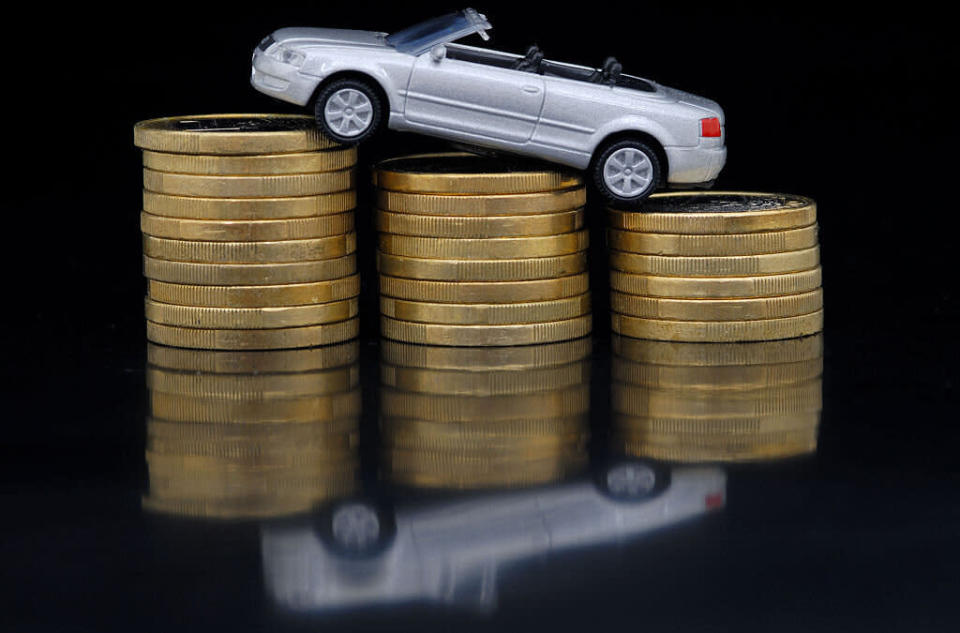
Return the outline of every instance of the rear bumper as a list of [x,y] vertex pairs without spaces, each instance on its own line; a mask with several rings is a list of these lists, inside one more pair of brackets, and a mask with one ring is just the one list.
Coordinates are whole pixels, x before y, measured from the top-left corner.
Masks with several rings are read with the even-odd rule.
[[707,148],[701,147],[670,147],[664,148],[668,159],[669,171],[667,178],[668,185],[692,185],[709,182],[716,179],[726,162],[727,150],[725,146]]

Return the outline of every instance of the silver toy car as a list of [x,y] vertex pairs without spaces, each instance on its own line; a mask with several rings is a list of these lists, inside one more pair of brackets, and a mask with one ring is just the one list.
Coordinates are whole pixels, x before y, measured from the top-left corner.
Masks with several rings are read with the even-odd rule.
[[319,127],[331,138],[344,143],[357,143],[371,136],[385,121],[393,130],[417,132],[470,145],[534,157],[591,172],[600,191],[617,203],[642,201],[659,186],[690,187],[710,185],[724,166],[726,155],[723,111],[716,102],[622,73],[620,63],[609,57],[600,70],[547,60],[535,45],[521,55],[450,43],[475,32],[488,40],[489,21],[471,8],[432,19],[392,34],[367,31],[313,28],[282,28],[264,39],[253,53],[251,83],[258,91],[301,106],[312,104]]

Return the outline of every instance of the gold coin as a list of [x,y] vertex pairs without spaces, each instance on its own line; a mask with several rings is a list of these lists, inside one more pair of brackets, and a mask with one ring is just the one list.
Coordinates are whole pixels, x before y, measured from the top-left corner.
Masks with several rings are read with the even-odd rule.
[[589,413],[590,404],[590,385],[578,385],[571,387],[535,393],[492,397],[478,396],[424,394],[397,390],[385,387],[380,391],[382,416],[426,420],[448,423],[461,423],[530,420],[561,418]]
[[265,400],[242,400],[200,396],[193,396],[155,391],[150,393],[151,411],[153,416],[167,420],[191,423],[240,424],[296,423],[319,421],[357,420],[362,408],[362,394],[360,388],[349,391],[324,395],[303,396],[296,398],[277,398]]
[[487,456],[449,456],[442,452],[430,452],[395,449],[384,455],[384,467],[390,479],[396,484],[418,488],[467,490],[474,489],[522,487],[540,485],[558,481],[575,474],[583,469],[586,459],[582,453],[571,456],[564,453],[523,458],[514,455],[493,459]]
[[818,427],[820,413],[805,411],[785,414],[754,416],[714,418],[677,418],[632,416],[623,414],[614,414],[612,426],[622,433],[637,437],[644,436],[650,438],[670,435],[691,437],[701,439],[740,435],[746,436],[788,431],[805,430]]
[[523,281],[481,282],[449,282],[416,280],[380,275],[380,291],[383,296],[416,301],[447,303],[504,303],[546,301],[584,294],[589,288],[589,280],[587,272],[580,274],[551,279]]
[[347,277],[323,282],[266,286],[205,286],[174,284],[152,280],[148,282],[148,296],[157,302],[186,306],[229,308],[255,308],[310,305],[338,301],[358,296],[360,289],[360,277],[358,273]]
[[742,462],[781,459],[814,453],[817,446],[816,427],[797,431],[744,436],[738,435],[703,439],[687,436],[670,436],[651,438],[619,437],[614,440],[629,454],[658,460],[688,463],[721,462]]
[[816,205],[814,201],[800,196],[764,193],[704,191],[700,192],[667,192],[652,195],[636,213],[609,209],[611,226],[624,230],[659,233],[696,234],[713,235],[785,230],[812,225],[816,220]]
[[398,389],[423,393],[472,395],[477,396],[493,396],[536,392],[589,383],[590,363],[580,362],[541,368],[517,370],[468,371],[458,370],[439,370],[403,367],[381,364],[381,383]]
[[352,232],[346,234],[310,239],[255,242],[204,242],[180,240],[143,236],[143,247],[145,256],[171,261],[198,263],[279,263],[312,261],[339,258],[353,253],[356,249],[356,234]]
[[416,215],[408,213],[397,213],[380,210],[376,211],[376,227],[378,231],[393,234],[415,236],[446,238],[479,238],[530,237],[563,234],[581,230],[584,225],[584,215],[583,208],[555,213],[519,216],[470,217],[466,216],[438,216]]
[[588,230],[558,235],[518,238],[464,239],[418,237],[402,235],[380,234],[378,244],[382,252],[397,255],[411,257],[465,260],[470,259],[492,260],[500,259],[537,258],[570,254],[585,250],[589,245]]
[[823,310],[809,314],[792,317],[746,321],[671,321],[633,317],[612,313],[612,328],[614,332],[627,336],[658,340],[700,342],[721,342],[775,340],[805,336],[823,331]]
[[428,323],[462,325],[494,325],[535,323],[565,320],[581,316],[590,312],[591,304],[589,293],[573,297],[541,302],[533,302],[506,304],[465,304],[431,303],[400,300],[387,297],[380,297],[381,314],[398,320]]
[[539,257],[519,259],[482,260],[448,259],[429,259],[387,254],[378,251],[377,256],[378,269],[381,274],[396,277],[442,281],[517,281],[558,278],[585,272],[588,266],[586,252],[550,257]]
[[815,290],[821,286],[822,278],[821,266],[800,272],[753,276],[725,277],[670,277],[634,274],[611,270],[610,277],[611,289],[627,294],[679,298],[747,298],[770,297],[803,293]]
[[673,276],[702,276],[709,277],[758,275],[793,272],[808,270],[819,265],[819,247],[782,253],[756,255],[695,257],[644,255],[612,250],[610,257],[611,267],[628,273]]
[[545,323],[519,324],[490,326],[486,325],[443,325],[408,322],[381,316],[381,333],[384,337],[407,342],[434,345],[465,346],[483,346],[524,345],[567,340],[590,334],[592,322],[590,314],[576,318]]
[[480,421],[461,424],[438,421],[386,417],[381,419],[382,435],[386,440],[395,436],[416,437],[446,437],[452,439],[457,438],[466,444],[473,444],[494,438],[524,439],[534,436],[584,436],[590,428],[586,416],[576,416],[530,420]]
[[339,147],[336,143],[325,137],[319,131],[313,116],[282,114],[212,114],[161,118],[138,122],[134,127],[134,144],[142,149],[164,152],[187,154],[233,155],[251,155],[313,151]]
[[817,246],[817,225],[807,227],[778,231],[755,233],[715,235],[691,235],[635,232],[612,229],[608,230],[608,244],[611,249],[633,253],[663,255],[694,256],[721,256],[752,255],[793,251]]
[[356,337],[359,331],[359,322],[357,317],[336,323],[302,327],[260,330],[242,329],[200,329],[175,327],[147,321],[147,340],[164,345],[200,349],[244,350],[301,348],[342,342]]
[[161,172],[148,169],[143,169],[143,181],[145,189],[165,194],[186,196],[234,198],[269,198],[289,196],[309,196],[343,191],[354,187],[354,171],[350,169],[331,172],[259,176],[214,176]]
[[347,475],[329,482],[326,487],[301,496],[278,496],[273,493],[262,498],[209,499],[159,498],[153,495],[144,496],[141,501],[143,510],[150,513],[182,517],[225,520],[240,520],[263,519],[293,515],[308,511],[328,499],[335,499],[352,495],[358,486],[356,479],[351,470]]
[[395,158],[380,162],[373,171],[373,184],[382,189],[401,192],[467,194],[507,194],[551,191],[579,186],[583,184],[581,177],[573,173],[544,167],[534,162],[520,161],[499,157],[495,158],[466,153],[436,153]]
[[263,264],[209,264],[160,260],[148,256],[144,256],[144,275],[151,280],[180,284],[208,286],[271,286],[287,284],[305,284],[339,279],[356,273],[356,256],[353,254],[333,259],[298,262]]
[[612,292],[610,299],[611,311],[632,316],[648,318],[688,321],[743,321],[789,317],[812,313],[823,308],[822,289],[806,293],[776,297],[748,299],[669,299],[638,296]]
[[441,194],[418,194],[397,192],[380,189],[376,191],[377,207],[387,212],[422,215],[457,216],[508,216],[549,214],[579,209],[583,207],[586,201],[586,190],[582,186],[570,189],[526,194],[445,195]]
[[221,457],[233,460],[285,465],[303,458],[304,454],[309,454],[311,458],[326,461],[340,461],[356,448],[359,419],[349,420],[349,426],[319,422],[297,424],[279,423],[256,425],[220,425],[174,422],[157,419],[147,419],[147,451],[159,455],[192,455],[204,457]]
[[355,298],[341,301],[309,305],[273,307],[234,308],[183,306],[157,302],[148,298],[145,302],[145,313],[148,320],[153,322],[180,327],[212,329],[268,329],[296,327],[329,323],[341,321],[357,316],[359,309],[359,300]]
[[314,217],[273,220],[235,221],[213,220],[193,220],[158,216],[146,213],[141,213],[141,228],[143,233],[152,236],[182,240],[201,241],[271,241],[294,240],[332,236],[354,231],[354,212]]
[[160,346],[151,343],[147,344],[147,363],[151,366],[190,372],[235,374],[256,373],[291,373],[322,370],[351,365],[359,360],[359,345],[357,340],[345,343],[308,349],[242,352],[191,350]]
[[557,343],[522,346],[472,348],[455,348],[435,346],[416,345],[384,339],[380,341],[381,363],[409,367],[482,371],[493,370],[510,370],[545,367],[579,361],[588,357],[592,349],[592,341],[588,336],[578,339]]
[[522,455],[530,458],[561,453],[571,449],[575,450],[585,443],[585,433],[577,433],[531,436],[513,436],[495,435],[483,437],[466,437],[456,432],[463,425],[437,425],[446,432],[435,434],[408,433],[391,429],[385,432],[384,442],[392,450],[408,450],[427,453],[438,452],[446,453],[448,457],[459,456],[467,457],[502,458],[518,457]]
[[257,220],[280,219],[340,214],[354,209],[356,205],[356,191],[352,190],[320,195],[277,198],[220,198],[175,196],[143,190],[143,211],[153,215],[191,219],[226,220]]
[[334,150],[279,154],[263,154],[248,156],[226,156],[164,153],[145,150],[143,154],[143,166],[156,171],[206,175],[266,175],[311,173],[342,170],[354,166],[357,161],[357,148],[349,147]]
[[822,409],[822,380],[816,379],[805,383],[754,390],[732,391],[709,391],[661,389],[619,384],[612,390],[611,405],[615,411],[634,416],[661,418],[699,418],[714,419],[770,416],[818,411]]
[[787,340],[727,343],[700,343],[639,340],[622,336],[614,336],[612,342],[613,351],[620,357],[639,363],[651,363],[663,365],[705,367],[766,365],[798,362],[823,358],[823,337],[819,334]]
[[359,367],[355,364],[348,366],[319,371],[281,374],[198,374],[148,367],[146,374],[147,388],[153,392],[160,392],[186,396],[206,397],[246,402],[325,395],[349,391],[359,383]]
[[813,379],[821,375],[823,370],[823,358],[818,358],[804,361],[770,364],[721,366],[678,366],[646,364],[627,361],[615,356],[613,360],[611,376],[614,381],[654,388],[689,390],[734,390],[757,389],[798,383]]

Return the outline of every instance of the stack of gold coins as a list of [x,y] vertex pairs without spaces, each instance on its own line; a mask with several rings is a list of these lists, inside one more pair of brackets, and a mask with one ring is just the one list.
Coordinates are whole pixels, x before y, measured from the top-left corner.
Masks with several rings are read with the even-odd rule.
[[584,338],[566,342],[528,346],[460,348],[416,345],[383,340],[381,364],[381,420],[385,474],[396,484],[426,488],[469,489],[522,486],[553,482],[580,470],[586,462],[585,445],[588,436],[590,339]]
[[610,209],[611,287],[612,328],[616,333],[637,338],[694,342],[721,342],[775,340],[809,335],[823,330],[823,306],[815,202],[798,196],[751,193],[684,193],[654,194],[638,213]]
[[591,328],[590,303],[586,251],[589,238],[584,226],[585,191],[580,177],[535,164],[466,154],[430,154],[393,159],[380,163],[373,174],[377,191],[381,309],[381,334],[388,339],[432,345],[491,346],[534,344],[574,339],[588,334]]
[[355,149],[339,147],[319,134],[312,117],[291,115],[208,115],[148,120],[135,125],[135,144],[144,149],[144,210],[141,216],[145,274],[150,283],[146,301],[147,335],[151,341],[179,347],[232,350],[297,348],[341,342],[357,336],[359,283],[355,255],[354,210],[356,199],[354,184]]
[[214,352],[149,345],[147,378],[150,395],[146,456],[149,473],[149,493],[143,499],[144,508],[166,514],[240,519],[284,515],[308,511],[320,502],[350,494],[355,489],[358,465],[357,440],[361,401],[358,383],[358,343],[354,341],[332,346],[298,350],[247,352]]
[[785,340],[741,343],[678,343],[632,339],[618,336],[614,338],[612,402],[615,444],[633,455],[682,462],[733,462],[785,458],[815,452],[822,399],[822,340],[820,335]]

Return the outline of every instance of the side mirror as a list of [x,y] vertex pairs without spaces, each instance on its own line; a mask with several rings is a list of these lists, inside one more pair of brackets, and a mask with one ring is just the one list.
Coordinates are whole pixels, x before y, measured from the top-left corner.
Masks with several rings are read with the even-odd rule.
[[434,63],[439,63],[444,59],[446,54],[446,50],[445,46],[441,45],[437,45],[430,49],[430,57]]

